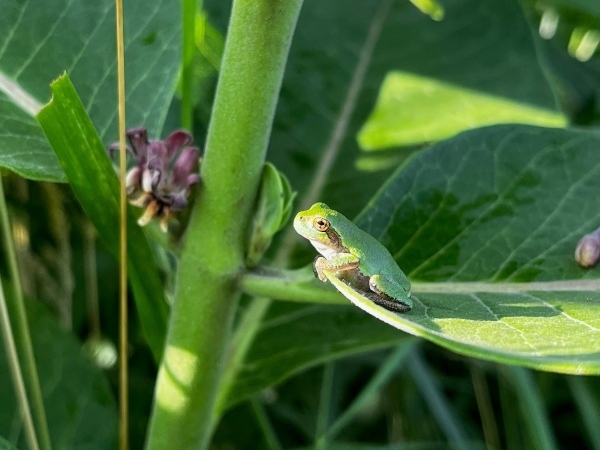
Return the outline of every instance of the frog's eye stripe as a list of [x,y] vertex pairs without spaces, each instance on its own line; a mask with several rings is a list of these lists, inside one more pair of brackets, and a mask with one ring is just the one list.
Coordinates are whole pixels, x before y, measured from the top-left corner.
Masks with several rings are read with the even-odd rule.
[[313,223],[313,227],[318,231],[323,232],[327,230],[330,226],[330,224],[328,220],[322,217],[318,216],[314,218]]

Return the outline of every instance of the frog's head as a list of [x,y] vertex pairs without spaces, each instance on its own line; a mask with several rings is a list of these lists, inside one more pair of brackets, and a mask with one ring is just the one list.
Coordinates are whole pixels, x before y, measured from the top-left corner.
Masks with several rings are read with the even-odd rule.
[[339,238],[332,224],[332,219],[335,224],[335,218],[339,213],[331,209],[325,203],[315,203],[312,207],[307,210],[299,212],[295,217],[293,225],[297,233],[314,243],[319,243],[330,247],[339,245]]

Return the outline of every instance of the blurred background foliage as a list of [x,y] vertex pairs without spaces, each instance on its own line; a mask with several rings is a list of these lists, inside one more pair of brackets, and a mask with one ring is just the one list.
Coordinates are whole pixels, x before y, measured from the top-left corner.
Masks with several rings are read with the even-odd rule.
[[[324,199],[351,216],[356,215],[395,168],[430,143],[453,136],[461,130],[512,121],[556,127],[570,125],[595,129],[600,125],[600,4],[595,0],[524,0],[520,4],[507,0],[442,0],[444,19],[435,22],[404,1],[396,0],[389,5],[356,105],[342,143],[342,154],[324,188]],[[373,347],[350,346],[337,349],[327,343],[309,356],[289,355],[299,360],[277,376],[281,383],[240,397],[221,419],[212,449],[307,448],[334,425],[336,442],[327,449],[564,448],[600,448],[600,388],[595,377],[573,377],[509,367],[460,356],[426,342],[407,337],[370,320],[371,329],[356,328],[355,333],[382,333]],[[117,263],[100,242],[67,185],[28,180],[6,170],[3,175],[38,363],[49,369],[40,372],[53,438],[70,448],[110,448],[116,445],[116,417]],[[306,0],[292,49],[273,132],[269,157],[302,195],[343,103],[363,41],[377,19],[376,2],[361,1],[346,5],[331,1]],[[204,141],[222,53],[229,1],[207,0],[196,18],[193,93],[196,143]],[[143,447],[157,369],[134,314],[130,321],[131,448]],[[130,109],[142,111],[131,120],[142,121],[157,135],[178,127],[181,107],[177,90],[168,109],[151,112],[154,105],[128,99]],[[3,369],[0,374],[0,436],[23,446],[22,426],[18,420],[9,376]],[[168,240],[151,227],[147,232],[168,290],[172,289],[179,237]],[[335,307],[332,315],[314,323],[314,330],[328,334],[328,326],[342,333],[355,312],[348,307]],[[293,266],[307,264],[313,252],[299,245],[293,255]],[[278,304],[272,314],[302,315],[301,307]],[[105,145],[115,139],[113,124],[106,121]],[[56,168],[36,178],[60,179]],[[60,58],[60,51],[48,44],[48,57]],[[160,94],[167,105],[175,85]],[[142,36],[148,46],[157,38],[151,32]],[[139,82],[148,87],[157,81],[141,76]],[[43,93],[52,76],[35,89]],[[175,26],[163,17],[156,26]],[[143,65],[144,60],[132,52],[130,58]],[[400,98],[397,92],[409,90],[410,98]],[[59,63],[55,76],[68,67]],[[0,438],[0,449],[12,447]],[[2,121],[2,132],[10,128],[8,121]]]

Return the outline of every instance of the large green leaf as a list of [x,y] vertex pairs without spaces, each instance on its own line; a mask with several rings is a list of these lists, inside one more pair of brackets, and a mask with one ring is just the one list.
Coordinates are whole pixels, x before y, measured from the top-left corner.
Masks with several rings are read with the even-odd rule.
[[410,314],[389,318],[394,325],[460,352],[489,359],[570,373],[600,373],[600,295],[592,292],[554,292],[551,286],[534,283],[552,280],[598,278],[598,271],[581,269],[572,257],[578,238],[600,226],[600,200],[596,194],[600,188],[600,135],[593,132],[545,129],[521,126],[496,126],[462,134],[454,139],[440,143],[425,151],[391,178],[359,218],[358,224],[385,244],[412,280],[455,281],[532,282],[525,293],[514,293],[514,286],[491,285],[495,293],[454,294],[439,284],[439,294],[423,294],[416,297],[415,308]]
[[278,303],[273,306],[262,324],[252,347],[229,394],[226,402],[229,406],[247,397],[256,392],[279,382],[302,369],[333,359],[356,353],[410,342],[410,338],[383,324],[374,320],[365,320],[364,314],[354,308],[342,307],[335,305],[320,306],[316,305],[309,306]]
[[[65,176],[37,124],[34,115],[49,98],[47,85],[64,71],[68,71],[105,145],[117,139],[116,75],[114,1],[102,0],[90,2],[74,2],[70,0],[41,1],[3,0],[0,4],[0,165],[7,167],[28,178],[64,181]],[[133,126],[145,125],[153,136],[160,132],[175,86],[178,70],[180,38],[180,4],[173,0],[161,0],[150,3],[138,0],[131,0],[125,6],[125,50],[126,58],[128,121]]]
[[[116,447],[117,431],[117,412],[116,403],[105,376],[85,355],[80,344],[68,333],[60,329],[55,318],[50,315],[42,305],[32,302],[28,312],[31,334],[53,448],[84,449],[104,449]],[[0,370],[0,434],[16,445],[23,449],[27,448],[21,420],[13,390],[13,385],[7,370]],[[6,354],[0,345],[0,367],[6,367]]]
[[[98,231],[100,237],[107,247],[116,257],[119,253],[119,182],[107,152],[103,146],[68,76],[64,75],[52,83],[53,99],[38,113],[38,119],[44,132],[53,148],[73,190],[84,210]],[[168,309],[164,294],[164,289],[148,243],[141,229],[137,224],[131,208],[128,215],[127,244],[129,279],[131,283],[142,328],[156,360],[160,361],[165,340]]]

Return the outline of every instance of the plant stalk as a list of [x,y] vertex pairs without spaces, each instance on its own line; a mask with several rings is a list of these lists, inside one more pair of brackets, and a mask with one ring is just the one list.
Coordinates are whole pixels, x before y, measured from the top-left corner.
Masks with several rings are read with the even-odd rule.
[[179,448],[206,448],[212,431],[212,417],[230,336],[233,319],[241,292],[236,281],[243,270],[248,227],[259,183],[288,52],[302,0],[234,0],[219,82],[215,98],[202,167],[203,189],[191,217],[178,275],[178,286],[171,314],[165,352],[159,371],[155,395],[154,409],[148,436],[148,449]]
[[119,450],[129,450],[129,428],[128,365],[128,316],[127,293],[127,204],[126,181],[126,145],[125,140],[126,128],[125,105],[125,67],[124,44],[124,25],[123,0],[115,0],[116,20],[117,66],[117,81],[119,144],[119,179],[120,183],[119,202],[120,207],[119,236],[120,255],[119,262],[120,269],[119,286],[119,412]]
[[41,450],[51,450],[51,443],[35,359],[28,324],[18,267],[12,238],[10,222],[2,183],[0,179],[0,224],[2,231],[3,248],[7,261],[14,294],[10,297],[7,303],[8,313],[11,318],[11,324],[13,328],[16,347],[24,374],[24,383],[32,408],[33,421],[37,432],[38,440]]
[[0,327],[2,331],[2,338],[5,345],[7,361],[13,382],[16,396],[24,423],[26,440],[31,450],[38,450],[39,446],[24,383],[11,325],[6,304],[6,300],[1,280],[0,281]]
[[[341,294],[316,280],[311,274],[308,278],[304,275],[308,273],[305,269],[293,270],[284,270],[266,267],[245,273],[240,282],[243,291],[251,295],[277,299],[279,300],[312,303],[342,304],[347,303]],[[496,293],[543,292],[584,292],[600,290],[600,280],[564,280],[560,281],[536,282],[418,282],[412,283],[411,292],[415,294],[430,294],[439,293],[449,294]]]

